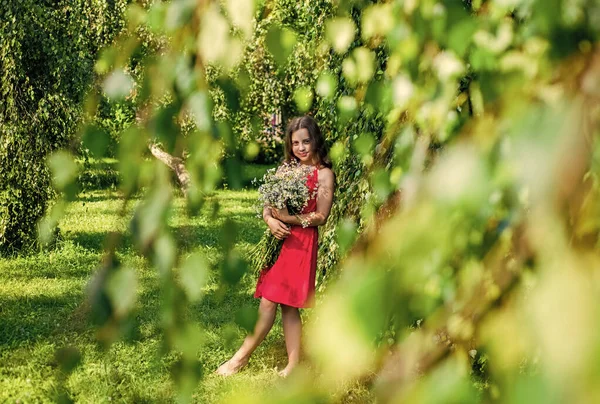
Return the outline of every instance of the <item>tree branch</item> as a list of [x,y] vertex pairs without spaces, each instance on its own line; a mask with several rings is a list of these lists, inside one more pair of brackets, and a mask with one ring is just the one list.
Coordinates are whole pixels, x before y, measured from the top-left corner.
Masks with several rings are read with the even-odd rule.
[[[525,219],[514,231],[511,247],[508,252],[498,244],[488,253],[483,262],[487,272],[492,275],[492,283],[487,279],[480,282],[460,312],[454,313],[444,307],[428,319],[428,324],[414,333],[394,349],[393,353],[385,358],[376,377],[376,383],[381,399],[387,401],[393,397],[400,400],[420,375],[426,373],[445,359],[456,345],[470,345],[478,327],[497,302],[506,297],[519,280],[525,262],[535,256],[536,241],[533,235],[537,223],[533,220]],[[589,60],[586,67],[580,76],[579,94],[573,94],[574,99],[585,107],[576,110],[573,121],[579,124],[566,137],[568,141],[563,153],[556,162],[557,172],[553,205],[557,213],[567,214],[571,220],[576,219],[583,199],[581,192],[586,193],[587,185],[580,180],[589,168],[591,137],[598,126],[598,107],[600,103],[600,86],[596,80],[592,80],[600,71],[600,51],[596,51]],[[450,322],[458,320],[472,332],[452,333]]]
[[184,163],[182,159],[183,158],[175,157],[162,150],[157,144],[153,143],[148,146],[152,154],[152,155],[169,167],[175,173],[180,185],[180,187],[185,196],[187,193],[190,181],[190,177],[189,173],[185,167]]

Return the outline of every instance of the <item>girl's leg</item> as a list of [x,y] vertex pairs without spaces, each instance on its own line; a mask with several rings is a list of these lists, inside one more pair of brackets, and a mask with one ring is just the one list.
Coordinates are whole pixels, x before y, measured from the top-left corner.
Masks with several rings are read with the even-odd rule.
[[298,308],[284,305],[281,305],[282,311],[282,318],[284,334],[288,356],[288,365],[279,374],[284,377],[287,376],[298,363],[300,358],[301,343],[302,325],[301,319]]
[[242,345],[230,360],[221,365],[216,371],[217,374],[227,376],[238,372],[242,367],[246,365],[251,355],[258,346],[264,339],[274,324],[277,308],[277,304],[266,299],[262,298],[260,303],[257,324],[256,322],[254,333],[246,337]]

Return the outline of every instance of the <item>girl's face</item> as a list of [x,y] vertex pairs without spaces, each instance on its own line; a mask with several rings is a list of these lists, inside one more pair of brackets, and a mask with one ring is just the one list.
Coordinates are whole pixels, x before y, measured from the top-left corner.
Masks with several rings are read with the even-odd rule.
[[302,128],[292,133],[291,137],[292,149],[293,155],[297,157],[302,164],[312,164],[314,159],[314,152],[312,146],[312,144],[308,130],[306,128]]

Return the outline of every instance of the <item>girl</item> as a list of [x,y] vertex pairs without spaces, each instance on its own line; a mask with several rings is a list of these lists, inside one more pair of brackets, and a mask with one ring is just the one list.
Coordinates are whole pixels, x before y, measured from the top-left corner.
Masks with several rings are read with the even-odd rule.
[[281,305],[283,329],[288,357],[288,364],[279,374],[284,377],[299,363],[302,327],[299,308],[310,307],[314,296],[317,255],[317,227],[326,223],[332,205],[334,189],[334,178],[323,137],[315,120],[309,116],[293,118],[288,125],[285,136],[285,160],[289,162],[293,160],[313,168],[312,172],[307,179],[307,185],[311,192],[316,188],[317,192],[300,215],[290,215],[286,209],[277,210],[265,207],[263,211],[263,218],[274,236],[284,241],[279,257],[271,268],[263,271],[259,278],[254,296],[261,299],[259,307],[259,316],[253,334],[246,337],[242,345],[233,357],[219,367],[215,373],[226,376],[236,373],[247,364],[250,356],[266,336],[274,323],[277,307]]

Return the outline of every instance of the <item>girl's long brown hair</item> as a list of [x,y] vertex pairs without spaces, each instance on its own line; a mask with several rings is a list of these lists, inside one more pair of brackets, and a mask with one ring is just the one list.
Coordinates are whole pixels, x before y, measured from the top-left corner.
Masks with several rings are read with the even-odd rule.
[[328,149],[325,143],[324,138],[316,121],[313,117],[306,115],[307,116],[296,117],[290,120],[286,129],[284,147],[285,145],[285,161],[297,160],[292,151],[292,134],[296,131],[302,129],[307,129],[311,143],[312,149],[314,151],[317,158],[317,166],[331,168],[332,166],[331,162],[328,156]]

